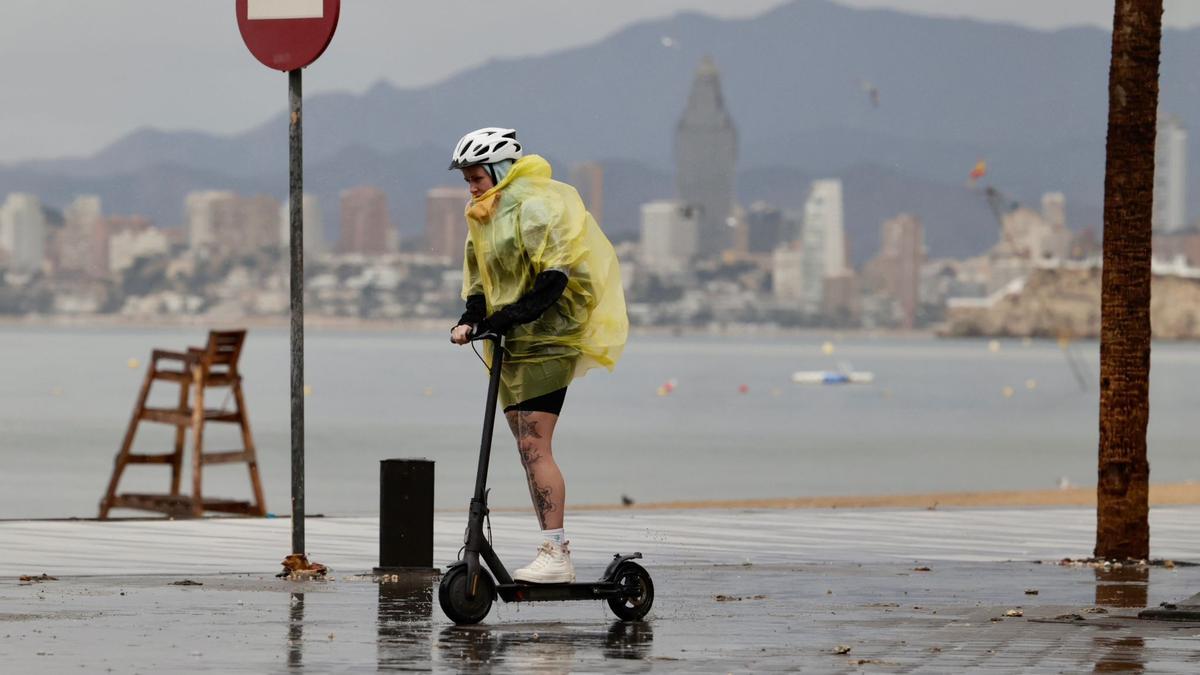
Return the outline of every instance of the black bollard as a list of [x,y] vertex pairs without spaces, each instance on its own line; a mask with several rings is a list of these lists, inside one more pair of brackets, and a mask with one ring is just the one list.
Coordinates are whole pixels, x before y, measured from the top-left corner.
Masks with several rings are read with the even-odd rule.
[[381,461],[380,498],[380,533],[379,566],[374,571],[377,575],[420,570],[432,570],[433,563],[434,461],[421,459],[390,459]]

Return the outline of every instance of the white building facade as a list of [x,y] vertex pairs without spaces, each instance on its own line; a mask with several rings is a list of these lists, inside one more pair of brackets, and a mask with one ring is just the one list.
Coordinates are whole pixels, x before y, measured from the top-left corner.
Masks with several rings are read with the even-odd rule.
[[647,272],[676,274],[686,272],[697,252],[698,223],[696,210],[677,201],[663,200],[644,204],[641,208],[641,261]]
[[22,193],[11,193],[0,208],[0,246],[10,269],[23,272],[32,272],[41,269],[45,255],[46,219],[40,200],[34,195]]
[[[303,241],[305,257],[308,258],[325,253],[329,249],[325,240],[323,217],[318,198],[314,195],[306,193],[302,197]],[[281,206],[279,218],[280,226],[279,241],[286,250],[290,244],[290,200],[285,200]]]
[[824,279],[831,277],[838,277],[847,272],[845,246],[842,183],[836,179],[827,179],[813,182],[804,207],[804,219],[802,232],[804,305],[807,312],[819,312],[824,298]]
[[1175,116],[1161,116],[1158,123],[1155,156],[1155,167],[1152,228],[1154,232],[1173,232],[1183,229],[1188,225],[1186,210],[1187,188],[1187,155],[1188,133]]
[[158,228],[151,227],[141,230],[124,230],[112,235],[109,241],[109,269],[114,274],[118,274],[131,267],[138,258],[165,255],[169,250],[169,242],[165,234]]

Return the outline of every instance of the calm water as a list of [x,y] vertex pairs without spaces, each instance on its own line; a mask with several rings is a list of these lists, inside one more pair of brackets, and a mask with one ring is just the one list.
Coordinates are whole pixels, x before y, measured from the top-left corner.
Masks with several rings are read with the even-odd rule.
[[[615,503],[623,494],[645,501],[1055,487],[1061,476],[1082,484],[1094,483],[1097,428],[1096,344],[1075,346],[1092,382],[1081,392],[1057,344],[1002,341],[994,354],[983,341],[853,337],[837,341],[834,356],[824,356],[821,345],[833,335],[791,339],[634,337],[615,374],[595,373],[572,386],[556,436],[556,453],[567,477],[570,502]],[[420,456],[436,460],[438,506],[464,506],[470,497],[485,388],[485,371],[469,349],[450,346],[444,334],[310,332],[307,337],[308,495],[309,513],[366,514],[378,511],[378,459]],[[202,331],[0,327],[0,517],[92,516],[101,497],[152,347],[177,348],[202,341]],[[1150,456],[1154,481],[1200,480],[1196,425],[1200,401],[1200,352],[1195,345],[1161,344],[1154,346]],[[242,366],[270,511],[289,512],[288,351],[286,331],[254,330],[248,340]],[[524,506],[528,498],[513,445],[502,422],[492,465],[493,506]],[[840,360],[877,374],[870,386],[802,387],[789,382],[793,370],[831,368]],[[217,466],[206,472],[206,493],[244,499],[249,493],[243,465]],[[166,491],[169,470],[160,466],[134,466],[126,474],[123,490]],[[169,452],[173,433],[168,427],[143,424],[136,447],[143,452]],[[234,432],[214,424],[207,436],[214,451],[239,447]],[[659,385],[673,377],[679,384],[671,396],[657,396]],[[176,388],[161,382],[161,403],[169,402]],[[143,362],[136,370],[126,364],[131,357]]]

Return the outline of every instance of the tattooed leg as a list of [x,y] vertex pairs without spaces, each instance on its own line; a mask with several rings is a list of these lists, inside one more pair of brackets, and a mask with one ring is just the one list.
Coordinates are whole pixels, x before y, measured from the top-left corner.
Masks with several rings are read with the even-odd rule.
[[505,414],[516,440],[521,461],[526,473],[532,504],[542,529],[556,529],[562,527],[565,501],[565,485],[561,472],[554,459],[551,442],[558,416],[549,413],[522,411],[513,411]]

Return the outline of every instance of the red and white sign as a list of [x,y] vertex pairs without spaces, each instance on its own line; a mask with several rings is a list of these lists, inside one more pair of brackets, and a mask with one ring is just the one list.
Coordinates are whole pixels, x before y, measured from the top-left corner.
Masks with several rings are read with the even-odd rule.
[[317,59],[329,45],[336,29],[340,12],[340,0],[236,0],[237,21],[244,42],[254,56],[263,64],[277,70],[288,71],[306,67]]

